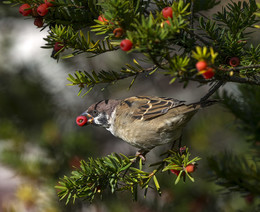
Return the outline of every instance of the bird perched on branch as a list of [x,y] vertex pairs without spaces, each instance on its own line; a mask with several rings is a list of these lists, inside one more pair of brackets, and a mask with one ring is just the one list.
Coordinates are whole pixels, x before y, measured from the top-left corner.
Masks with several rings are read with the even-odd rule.
[[92,105],[83,113],[77,117],[76,121],[79,126],[82,126],[91,124],[105,128],[115,136],[140,149],[139,154],[145,154],[155,147],[161,145],[174,141],[175,141],[181,137],[183,128],[191,118],[199,109],[213,104],[216,101],[206,101],[189,104],[185,104],[185,102],[171,98],[144,96],[135,96],[120,100],[112,100],[114,99],[100,101]]

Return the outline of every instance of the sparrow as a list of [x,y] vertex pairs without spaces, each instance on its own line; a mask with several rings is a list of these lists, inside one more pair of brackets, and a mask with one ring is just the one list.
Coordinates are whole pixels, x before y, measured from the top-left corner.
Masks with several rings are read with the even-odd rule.
[[115,136],[120,138],[135,147],[139,148],[139,154],[145,154],[155,147],[161,145],[178,140],[181,137],[183,129],[188,122],[197,111],[201,108],[211,105],[215,102],[214,100],[194,103],[190,104],[185,104],[185,101],[180,101],[173,98],[147,96],[134,96],[121,100],[113,99],[103,100],[91,105],[87,110],[77,117],[76,122],[79,126],[92,125],[104,127]]

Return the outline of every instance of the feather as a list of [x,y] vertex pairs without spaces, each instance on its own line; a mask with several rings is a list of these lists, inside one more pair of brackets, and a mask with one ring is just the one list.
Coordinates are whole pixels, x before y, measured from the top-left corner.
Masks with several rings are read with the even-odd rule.
[[172,98],[158,97],[137,96],[135,97],[131,97],[126,99],[125,101],[130,102],[132,102],[132,107],[133,112],[132,116],[134,119],[138,119],[146,121],[146,120],[150,120],[165,114],[171,109],[177,107],[181,105],[184,105],[184,101],[180,101]]

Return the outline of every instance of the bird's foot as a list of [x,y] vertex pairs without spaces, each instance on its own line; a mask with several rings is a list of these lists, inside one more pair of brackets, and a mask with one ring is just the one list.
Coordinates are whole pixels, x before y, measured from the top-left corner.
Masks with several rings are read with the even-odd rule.
[[143,162],[147,161],[146,160],[145,156],[142,152],[141,154],[138,150],[138,152],[136,152],[136,158],[140,157],[138,158],[142,159]]
[[141,159],[143,164],[146,160],[146,158],[145,155],[150,151],[140,150],[136,152],[135,158],[133,162],[136,162],[137,158],[140,158],[140,161]]

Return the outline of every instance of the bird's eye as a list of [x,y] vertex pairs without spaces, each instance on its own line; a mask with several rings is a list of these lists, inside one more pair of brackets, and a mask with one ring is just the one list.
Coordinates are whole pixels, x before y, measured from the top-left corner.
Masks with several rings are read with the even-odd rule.
[[98,111],[97,110],[93,110],[93,115],[96,116],[98,115]]

